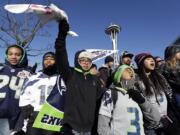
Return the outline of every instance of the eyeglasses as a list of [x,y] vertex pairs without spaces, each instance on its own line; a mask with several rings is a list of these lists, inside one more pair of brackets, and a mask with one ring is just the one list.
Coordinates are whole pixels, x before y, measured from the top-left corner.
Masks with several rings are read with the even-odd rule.
[[92,63],[92,60],[88,58],[80,58],[78,61],[82,63]]

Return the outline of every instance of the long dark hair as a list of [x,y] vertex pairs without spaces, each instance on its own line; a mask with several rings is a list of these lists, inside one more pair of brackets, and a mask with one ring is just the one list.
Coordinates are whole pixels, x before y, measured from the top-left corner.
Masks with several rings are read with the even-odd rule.
[[[146,88],[145,90],[145,94],[148,96],[152,96],[153,94],[157,95],[161,95],[165,88],[166,88],[164,84],[165,84],[165,82],[163,76],[159,74],[157,70],[156,69],[152,70],[149,76],[147,76],[144,68],[144,63],[142,62],[139,67],[138,70],[138,72],[137,72],[140,78],[143,82]],[[150,88],[152,87],[153,89]],[[153,90],[155,91],[152,91]]]

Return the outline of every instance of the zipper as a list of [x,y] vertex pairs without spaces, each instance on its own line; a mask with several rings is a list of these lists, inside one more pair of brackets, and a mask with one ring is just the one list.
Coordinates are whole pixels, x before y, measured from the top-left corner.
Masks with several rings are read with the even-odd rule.
[[86,74],[84,74],[85,81],[87,79]]

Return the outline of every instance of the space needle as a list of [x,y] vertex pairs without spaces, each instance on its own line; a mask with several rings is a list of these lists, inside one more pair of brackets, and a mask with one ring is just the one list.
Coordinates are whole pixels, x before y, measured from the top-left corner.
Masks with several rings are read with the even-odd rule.
[[115,24],[111,24],[110,26],[105,29],[105,33],[110,36],[110,38],[112,42],[112,47],[115,52],[113,55],[114,59],[114,68],[116,68],[119,64],[118,57],[120,56],[118,56],[117,41],[117,35],[121,30],[120,26],[119,26]]

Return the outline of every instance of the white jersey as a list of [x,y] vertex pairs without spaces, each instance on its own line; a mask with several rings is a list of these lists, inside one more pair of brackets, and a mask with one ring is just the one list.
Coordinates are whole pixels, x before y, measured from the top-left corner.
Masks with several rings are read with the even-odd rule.
[[115,106],[114,106],[112,98],[111,92],[109,89],[105,94],[102,101],[100,109],[99,114],[112,118],[111,123],[111,135],[144,135],[143,120],[143,118],[141,110],[136,102],[134,102],[131,98],[130,99],[128,94],[122,94],[122,93],[118,91],[117,93],[118,98],[116,102]]
[[25,106],[30,104],[31,105],[34,107],[34,111],[39,111],[50,93],[55,85],[57,80],[57,76],[59,75],[55,75],[50,77],[41,72],[39,72],[36,74],[31,76],[27,79],[23,88],[23,90],[20,96],[20,100],[19,105],[20,107]]

